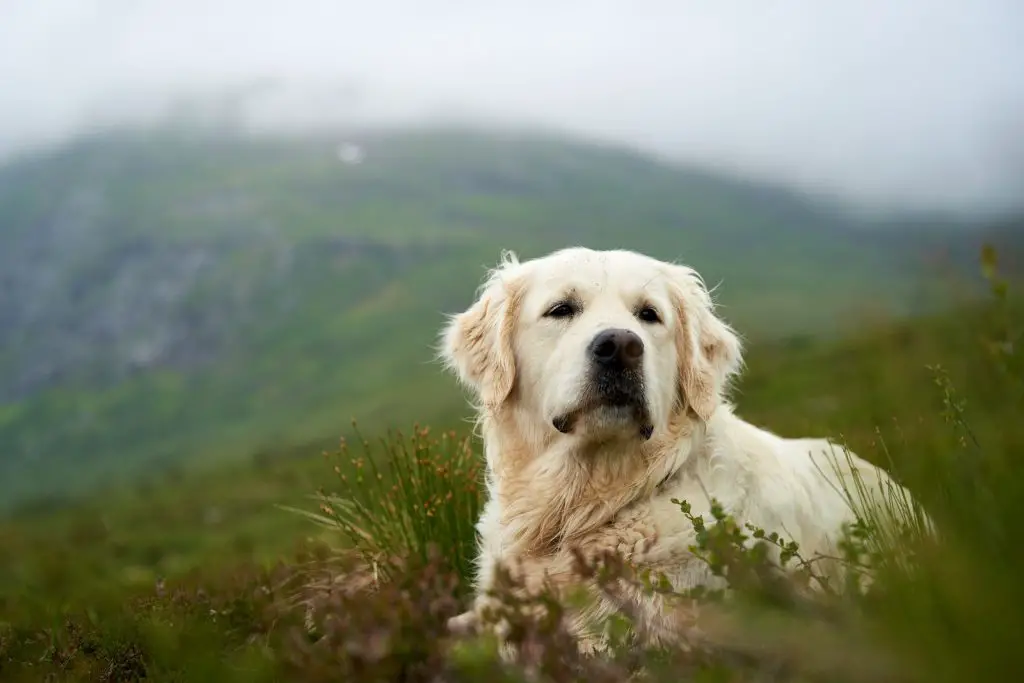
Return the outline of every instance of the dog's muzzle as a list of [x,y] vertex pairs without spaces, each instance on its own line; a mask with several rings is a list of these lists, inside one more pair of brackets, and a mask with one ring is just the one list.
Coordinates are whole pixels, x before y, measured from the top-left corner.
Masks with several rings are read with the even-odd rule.
[[562,433],[571,432],[577,417],[587,409],[611,408],[626,411],[639,426],[641,438],[649,439],[654,432],[646,402],[642,368],[644,351],[643,341],[637,334],[629,330],[612,328],[602,331],[593,338],[587,349],[590,368],[588,385],[581,409],[553,419],[553,426]]

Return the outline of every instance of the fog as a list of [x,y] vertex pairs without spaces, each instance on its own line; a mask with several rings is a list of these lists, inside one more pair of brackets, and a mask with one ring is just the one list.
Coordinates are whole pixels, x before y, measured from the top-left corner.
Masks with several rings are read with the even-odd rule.
[[59,142],[91,125],[145,121],[166,111],[167,103],[184,92],[214,93],[223,87],[249,93],[243,119],[251,126],[303,128],[339,121],[406,123],[442,118],[548,126],[629,145],[676,159],[840,194],[851,200],[881,206],[997,209],[1024,200],[1024,4],[1018,0],[630,0],[520,0],[497,2],[442,0],[286,0],[3,0],[0,11],[0,158]]

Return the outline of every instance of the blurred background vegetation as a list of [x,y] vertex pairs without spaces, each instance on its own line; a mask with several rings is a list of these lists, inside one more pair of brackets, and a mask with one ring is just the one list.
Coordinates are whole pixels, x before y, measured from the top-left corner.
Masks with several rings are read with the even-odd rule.
[[[137,480],[178,475],[192,466],[265,459],[288,448],[335,441],[353,417],[375,429],[410,422],[450,422],[464,413],[457,388],[439,374],[431,353],[443,316],[468,305],[479,280],[505,247],[528,258],[568,244],[634,249],[696,266],[714,287],[724,315],[754,344],[832,340],[884,319],[923,314],[979,295],[978,250],[984,240],[995,240],[1013,264],[1019,248],[1019,218],[913,227],[909,218],[865,222],[817,199],[663,163],[627,151],[538,134],[449,130],[363,131],[269,139],[181,126],[142,132],[95,134],[48,153],[7,164],[0,172],[0,270],[4,278],[0,364],[0,501],[7,510],[44,498],[52,505],[64,497]],[[365,157],[358,165],[341,159],[352,139]]]

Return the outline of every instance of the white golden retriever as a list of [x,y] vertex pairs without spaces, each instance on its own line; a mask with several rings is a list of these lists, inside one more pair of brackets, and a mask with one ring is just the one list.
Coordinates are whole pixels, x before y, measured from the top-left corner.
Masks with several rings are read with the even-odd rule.
[[[854,464],[867,487],[896,486],[883,471],[852,454],[847,457],[825,439],[785,439],[742,420],[725,399],[729,381],[741,368],[741,343],[732,329],[716,315],[708,292],[696,271],[632,252],[568,248],[524,263],[507,253],[485,281],[473,306],[448,320],[441,337],[441,357],[474,394],[484,444],[488,498],[477,527],[480,537],[476,607],[451,621],[453,632],[475,626],[500,564],[534,588],[574,586],[573,547],[587,555],[617,550],[636,566],[663,573],[678,590],[715,582],[705,563],[687,549],[696,541],[693,527],[672,499],[689,500],[694,514],[709,516],[709,497],[716,499],[741,523],[748,522],[798,541],[803,557],[832,553],[841,524],[854,518],[839,479]],[[637,592],[630,595],[630,610],[648,643],[680,637],[657,598]],[[602,598],[592,607],[599,613],[623,608]]]

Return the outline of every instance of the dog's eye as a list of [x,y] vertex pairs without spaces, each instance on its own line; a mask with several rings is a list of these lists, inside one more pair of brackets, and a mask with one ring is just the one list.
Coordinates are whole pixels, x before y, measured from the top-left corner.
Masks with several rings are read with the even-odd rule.
[[571,303],[565,302],[561,302],[552,307],[545,313],[545,317],[556,318],[567,318],[573,316],[576,312],[576,308]]
[[637,316],[641,321],[649,323],[656,323],[660,322],[660,318],[656,310],[649,306],[645,306],[638,311]]

